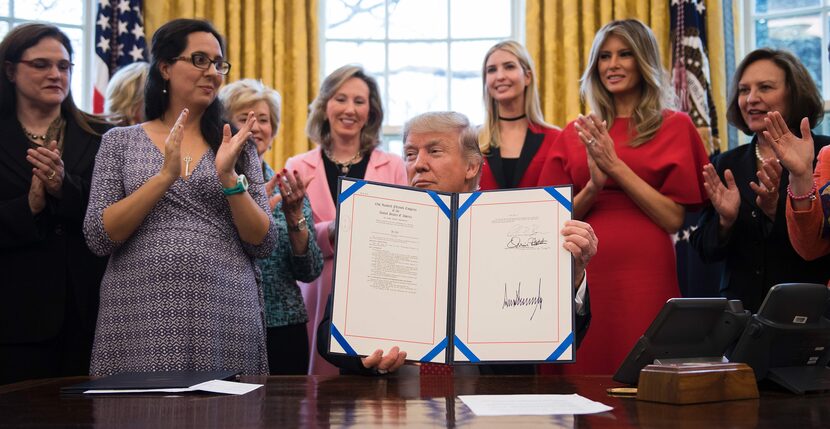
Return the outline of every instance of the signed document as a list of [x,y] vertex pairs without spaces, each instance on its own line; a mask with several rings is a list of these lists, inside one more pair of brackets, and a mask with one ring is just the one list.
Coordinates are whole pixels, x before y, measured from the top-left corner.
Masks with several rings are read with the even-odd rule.
[[[560,233],[565,221],[572,218],[567,206],[548,193],[552,189],[534,188],[466,194],[459,194],[459,206],[467,210],[459,210],[457,217],[457,271],[455,293],[455,337],[467,348],[456,350],[455,361],[546,361],[561,345],[572,341],[573,317],[572,255],[563,248],[563,238]],[[572,348],[566,348],[549,360],[570,361],[574,358]],[[570,201],[570,188],[565,187],[554,190],[563,201]]]
[[573,361],[573,295],[571,255],[562,247],[561,227],[570,216],[571,187],[556,187],[453,194],[341,178],[337,218],[332,317],[329,352],[361,356],[396,346],[406,351],[411,361],[451,363]]

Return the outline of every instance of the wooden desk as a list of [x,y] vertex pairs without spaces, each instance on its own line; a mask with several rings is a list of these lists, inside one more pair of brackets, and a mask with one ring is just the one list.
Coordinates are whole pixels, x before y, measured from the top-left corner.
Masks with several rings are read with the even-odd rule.
[[[778,390],[762,390],[760,399],[685,406],[667,405],[607,396],[605,388],[619,386],[608,377],[592,376],[479,376],[444,378],[377,378],[353,376],[329,377],[245,377],[242,381],[264,383],[265,387],[243,396],[192,394],[180,396],[119,396],[61,395],[58,388],[88,379],[83,377],[29,381],[0,387],[0,427],[135,427],[139,428],[178,427],[290,428],[297,427],[388,427],[392,426],[433,427],[489,427],[515,429],[542,426],[592,428],[619,427],[670,428],[674,429],[722,427],[739,428],[772,427],[793,428],[830,427],[830,394],[797,396]],[[508,394],[512,393],[563,394],[577,393],[615,408],[612,412],[583,416],[532,416],[476,417],[456,396],[468,394]]]

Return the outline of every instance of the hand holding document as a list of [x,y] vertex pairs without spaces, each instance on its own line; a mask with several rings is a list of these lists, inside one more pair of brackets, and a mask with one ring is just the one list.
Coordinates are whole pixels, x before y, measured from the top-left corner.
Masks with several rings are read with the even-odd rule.
[[558,233],[570,216],[571,187],[555,187],[455,194],[443,193],[342,178],[338,210],[330,352],[366,356],[378,349],[387,350],[397,345],[408,352],[408,359],[424,362],[456,363],[573,361],[573,267],[570,253],[563,248],[563,237]]

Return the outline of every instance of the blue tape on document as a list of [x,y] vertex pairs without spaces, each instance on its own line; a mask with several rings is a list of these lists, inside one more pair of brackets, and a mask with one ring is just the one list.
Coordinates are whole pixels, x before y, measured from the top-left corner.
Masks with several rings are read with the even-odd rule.
[[356,351],[351,347],[343,336],[335,326],[334,324],[331,324],[330,332],[334,338],[347,354],[353,356],[357,356]]

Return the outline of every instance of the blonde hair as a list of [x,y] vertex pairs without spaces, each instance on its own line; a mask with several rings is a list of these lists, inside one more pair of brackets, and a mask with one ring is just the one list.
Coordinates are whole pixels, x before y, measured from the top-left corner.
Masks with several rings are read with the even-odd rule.
[[[138,106],[142,105],[144,100],[144,90],[150,66],[148,62],[136,62],[120,68],[111,78],[107,85],[105,97],[105,113],[114,117],[114,119],[126,125],[131,125],[133,121],[133,114]],[[143,114],[143,108],[139,112]]]
[[331,128],[326,114],[326,110],[328,102],[345,82],[353,78],[358,78],[364,81],[369,89],[369,116],[360,133],[360,152],[366,154],[376,147],[380,142],[380,131],[383,120],[383,110],[378,86],[376,80],[367,74],[361,66],[353,65],[347,65],[339,68],[327,76],[321,85],[318,95],[311,104],[306,126],[306,133],[311,141],[327,149],[331,144]]
[[442,133],[457,132],[459,136],[459,143],[461,151],[467,161],[478,165],[478,170],[473,181],[473,189],[477,189],[482,170],[483,157],[479,147],[478,132],[470,123],[468,118],[463,114],[452,111],[445,111],[441,112],[429,112],[418,115],[406,122],[403,128],[402,138],[405,143],[410,133]]
[[525,87],[524,100],[524,109],[528,122],[537,126],[552,128],[556,128],[545,121],[541,109],[535,67],[531,57],[525,47],[516,41],[508,40],[497,43],[488,50],[482,64],[482,78],[483,96],[486,112],[485,123],[480,127],[479,138],[479,146],[482,153],[487,154],[491,147],[499,148],[500,142],[498,102],[490,95],[486,84],[487,74],[487,61],[494,52],[501,50],[511,54],[516,57],[524,73],[530,73],[530,83]]
[[218,95],[219,100],[225,108],[227,115],[231,115],[244,109],[248,108],[261,101],[265,101],[269,108],[269,118],[272,125],[271,139],[275,137],[278,131],[281,117],[281,97],[278,91],[263,84],[262,81],[253,79],[241,79],[225,86],[221,89]]
[[663,119],[662,112],[675,106],[676,98],[669,82],[668,77],[661,64],[658,45],[652,30],[637,19],[613,20],[598,31],[594,39],[589,56],[589,63],[581,78],[580,93],[591,109],[607,122],[607,128],[611,127],[617,114],[613,95],[604,86],[598,70],[598,63],[601,48],[609,37],[616,36],[623,40],[633,52],[641,77],[640,89],[641,93],[639,102],[635,106],[631,119],[631,125],[635,133],[629,143],[629,147],[636,147],[651,139],[661,127]]

